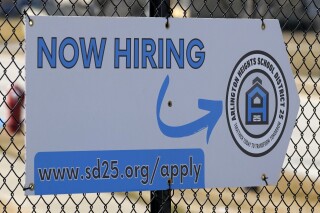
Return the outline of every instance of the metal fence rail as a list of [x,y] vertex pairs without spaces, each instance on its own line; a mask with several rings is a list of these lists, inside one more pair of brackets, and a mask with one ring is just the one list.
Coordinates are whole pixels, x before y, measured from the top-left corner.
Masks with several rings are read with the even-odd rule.
[[[237,18],[279,19],[283,31],[283,35],[296,84],[298,88],[300,99],[300,108],[296,123],[277,186],[269,186],[253,188],[225,188],[182,190],[171,191],[171,212],[320,212],[320,64],[319,60],[320,54],[320,0],[243,0],[239,1],[215,0],[170,0],[155,1],[141,0],[1,0],[0,5],[0,179],[0,212],[147,212],[151,211],[150,204],[155,197],[148,192],[110,193],[40,196],[24,196],[25,163],[24,124],[24,94],[23,90],[25,82],[24,56],[26,47],[24,41],[24,13],[31,15],[96,16],[161,16],[163,6],[157,7],[156,2],[167,5],[171,16],[175,18],[185,17],[218,18],[216,17]],[[235,34],[233,39],[238,39]]]

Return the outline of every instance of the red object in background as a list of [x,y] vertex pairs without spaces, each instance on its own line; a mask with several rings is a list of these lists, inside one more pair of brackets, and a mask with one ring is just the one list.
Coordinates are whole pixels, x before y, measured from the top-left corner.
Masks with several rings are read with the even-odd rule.
[[9,108],[8,117],[9,118],[7,122],[6,123],[6,128],[10,133],[14,133],[18,131],[21,128],[22,124],[22,112],[24,101],[25,94],[21,87],[14,85],[10,90],[6,99]]

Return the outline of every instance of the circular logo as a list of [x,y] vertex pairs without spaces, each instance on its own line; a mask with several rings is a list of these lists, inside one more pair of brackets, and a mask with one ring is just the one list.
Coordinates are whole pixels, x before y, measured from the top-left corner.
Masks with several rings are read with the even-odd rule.
[[248,155],[256,157],[262,156],[268,153],[276,146],[280,139],[285,128],[288,114],[289,105],[289,101],[287,85],[282,71],[279,65],[271,55],[261,51],[252,51],[242,57],[235,66],[229,80],[226,98],[226,111],[229,128],[234,141],[241,150]]

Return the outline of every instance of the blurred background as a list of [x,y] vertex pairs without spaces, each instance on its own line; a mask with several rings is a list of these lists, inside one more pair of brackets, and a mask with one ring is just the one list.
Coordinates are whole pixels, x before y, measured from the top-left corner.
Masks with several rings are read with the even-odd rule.
[[[308,30],[312,27],[318,29],[320,23],[320,19],[318,15],[318,10],[320,3],[318,0],[259,0],[232,0],[212,0],[208,1],[194,0],[182,0],[184,1],[170,0],[170,6],[173,17],[190,17],[213,18],[275,18],[279,20],[284,30],[290,30],[295,29]],[[150,2],[147,0],[2,0],[1,3],[0,15],[3,17],[18,17],[22,15],[25,9],[28,14],[37,15],[80,16],[149,16],[149,10]]]
[[171,205],[171,212],[320,212],[320,66],[319,62],[320,46],[319,34],[320,30],[320,0],[180,0],[71,0],[0,0],[0,212],[7,212],[115,212],[150,212],[150,192],[110,193],[40,196],[24,197],[25,159],[25,147],[24,112],[25,108],[24,97],[25,71],[25,50],[29,48],[24,41],[24,14],[33,15],[68,16],[111,16],[115,17],[132,16],[148,17],[152,15],[159,16],[164,5],[172,18],[225,18],[278,19],[283,31],[283,38],[300,98],[300,107],[296,122],[281,174],[277,185],[252,188],[230,188],[179,190],[171,191],[172,200]]

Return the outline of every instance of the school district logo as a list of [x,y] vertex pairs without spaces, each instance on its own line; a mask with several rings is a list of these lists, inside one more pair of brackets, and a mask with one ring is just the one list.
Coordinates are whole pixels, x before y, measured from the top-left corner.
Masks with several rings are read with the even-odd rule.
[[268,100],[269,98],[269,94],[262,86],[262,80],[258,77],[256,77],[253,81],[253,85],[250,89],[246,94],[246,124],[249,125],[268,124],[268,108],[269,104]]
[[281,68],[272,56],[262,51],[252,51],[242,57],[235,66],[229,80],[226,98],[226,109],[227,119],[230,131],[235,143],[242,151],[248,155],[256,157],[262,156],[270,152],[278,144],[285,129],[288,115],[289,101],[287,85]]

